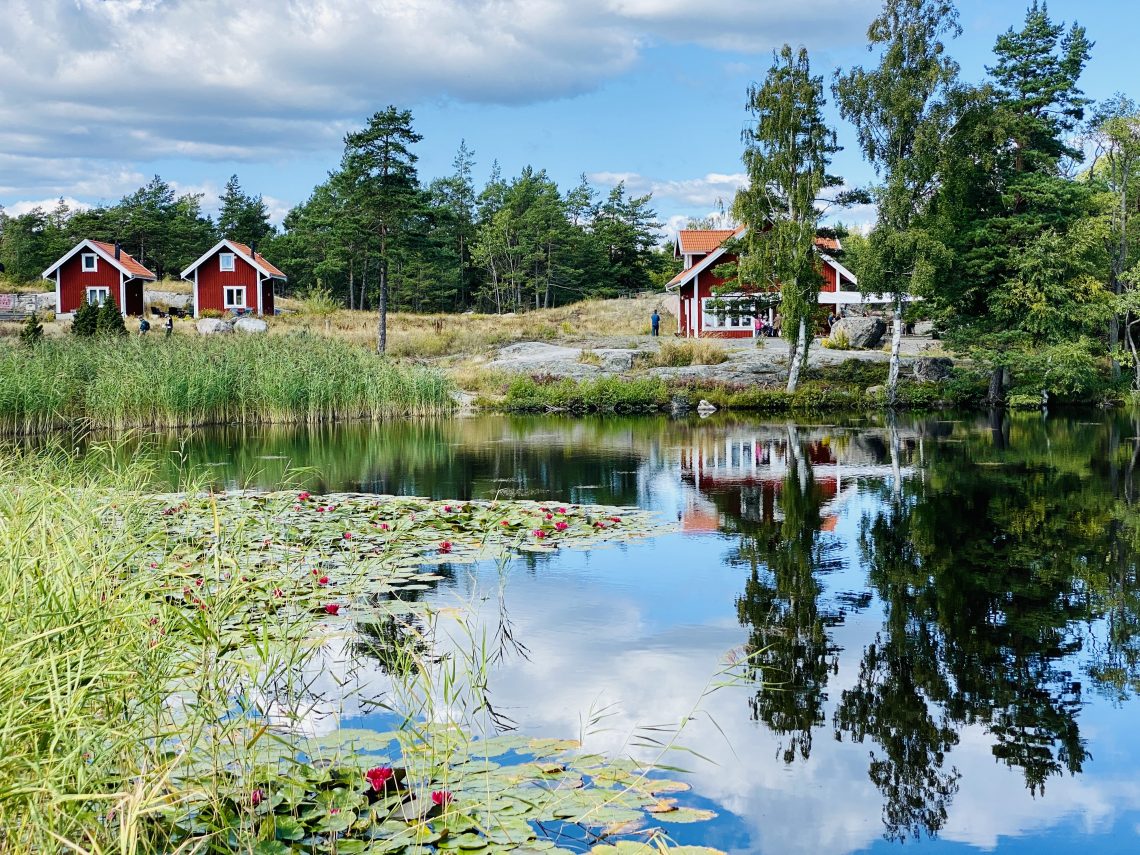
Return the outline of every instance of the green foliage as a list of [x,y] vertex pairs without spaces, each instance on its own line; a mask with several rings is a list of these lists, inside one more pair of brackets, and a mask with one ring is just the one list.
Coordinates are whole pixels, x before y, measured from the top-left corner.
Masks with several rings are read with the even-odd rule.
[[655,366],[680,367],[694,365],[710,365],[721,364],[728,360],[728,353],[721,344],[707,340],[686,340],[682,341],[665,341],[656,353],[651,355],[648,363]]
[[330,291],[318,285],[309,291],[302,299],[303,311],[307,314],[317,316],[327,316],[333,314],[340,308]]
[[27,348],[31,348],[38,344],[43,338],[44,333],[42,324],[36,312],[30,312],[27,317],[25,324],[20,334],[20,339],[21,345]]
[[801,320],[810,322],[821,280],[817,270],[814,244],[821,215],[821,192],[842,182],[826,172],[833,154],[839,150],[834,131],[825,124],[822,77],[812,75],[806,48],[794,53],[786,44],[778,51],[763,83],[749,87],[748,110],[756,119],[743,133],[745,144],[744,160],[750,186],[737,192],[733,213],[750,227],[740,263],[740,281],[757,288],[780,288],[784,335],[795,341]]
[[235,173],[229,179],[219,200],[221,204],[216,227],[218,236],[251,246],[260,245],[275,232],[270,222],[268,208],[260,195],[252,196],[243,191],[238,177]]
[[647,378],[628,379],[616,377],[606,377],[577,381],[570,379],[551,380],[529,377],[518,377],[510,383],[503,406],[507,411],[530,412],[550,410],[564,410],[574,412],[628,412],[650,410],[668,405],[669,395],[665,382],[661,379]]
[[123,315],[113,299],[109,296],[98,309],[96,321],[96,333],[101,336],[125,336],[127,332]]
[[73,335],[80,338],[88,338],[94,336],[97,330],[99,317],[99,307],[89,303],[85,298],[74,314],[71,329]]
[[302,335],[183,337],[166,339],[147,337],[45,340],[33,353],[17,348],[0,354],[0,432],[35,433],[71,425],[81,420],[102,428],[195,426],[210,424],[325,421],[446,413],[452,408],[450,383],[439,373],[425,368],[398,366],[336,339]]

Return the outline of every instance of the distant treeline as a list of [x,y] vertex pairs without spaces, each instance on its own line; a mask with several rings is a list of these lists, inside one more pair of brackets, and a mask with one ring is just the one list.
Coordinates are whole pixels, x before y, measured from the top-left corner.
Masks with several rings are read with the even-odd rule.
[[383,271],[387,272],[388,308],[413,311],[513,311],[564,304],[587,297],[619,295],[658,286],[677,269],[670,252],[658,248],[660,224],[647,196],[632,197],[622,184],[601,194],[585,180],[564,193],[544,171],[527,167],[515,179],[503,179],[496,163],[486,185],[478,190],[471,179],[475,156],[461,144],[452,174],[422,184],[416,172],[411,114],[391,108],[374,116],[362,131],[348,135],[342,164],[275,228],[262,197],[245,192],[235,174],[227,182],[216,219],[202,213],[203,194],[179,195],[159,176],[113,205],[73,211],[62,198],[53,210],[37,208],[20,216],[7,216],[0,207],[0,259],[7,277],[18,282],[31,281],[81,238],[116,241],[161,278],[173,278],[223,236],[256,246],[289,275],[287,293],[302,294],[323,289],[348,308],[377,308]]

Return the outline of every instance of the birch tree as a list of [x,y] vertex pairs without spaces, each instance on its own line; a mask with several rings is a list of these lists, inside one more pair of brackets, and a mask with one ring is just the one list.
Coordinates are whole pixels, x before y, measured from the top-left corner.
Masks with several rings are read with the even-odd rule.
[[859,66],[837,76],[833,87],[841,115],[855,125],[863,153],[884,181],[874,194],[878,203],[878,221],[871,235],[860,284],[864,293],[891,294],[894,304],[890,365],[887,385],[889,402],[895,402],[900,362],[903,301],[908,293],[930,291],[940,271],[949,266],[949,254],[939,242],[915,223],[933,190],[940,160],[939,150],[953,117],[950,98],[959,66],[946,55],[942,38],[959,36],[958,13],[951,0],[886,0],[882,12],[868,27],[868,50],[880,50],[878,66],[869,70]]
[[813,316],[821,283],[815,247],[824,189],[838,186],[842,181],[826,172],[833,154],[838,151],[835,132],[823,121],[823,77],[812,75],[807,50],[801,47],[796,53],[786,43],[776,55],[763,83],[748,89],[747,109],[754,119],[742,134],[745,147],[743,160],[751,185],[737,193],[732,213],[749,228],[740,261],[740,280],[755,287],[780,289],[784,336],[789,339],[789,369],[787,392],[795,392],[802,367],[806,364]]

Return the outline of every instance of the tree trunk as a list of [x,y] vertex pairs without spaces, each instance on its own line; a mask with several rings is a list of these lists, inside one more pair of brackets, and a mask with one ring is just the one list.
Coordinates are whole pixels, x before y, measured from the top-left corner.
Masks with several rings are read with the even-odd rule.
[[386,330],[388,294],[388,265],[383,241],[381,247],[380,270],[379,317],[379,324],[377,346],[377,353],[383,355],[386,351],[387,328]]
[[789,374],[786,392],[790,394],[795,392],[798,384],[801,367],[806,360],[807,350],[807,342],[806,319],[801,317],[799,321],[797,344],[789,366]]
[[350,266],[349,289],[348,287],[349,295],[349,308],[350,310],[354,309],[355,287],[354,266],[353,261],[350,257]]
[[994,367],[991,376],[987,398],[987,402],[992,406],[998,407],[1004,404],[1003,378],[1004,374],[1004,367],[1000,365]]
[[896,403],[898,378],[899,373],[902,330],[902,317],[900,308],[896,306],[892,323],[892,338],[888,377],[887,382],[888,402],[892,406]]

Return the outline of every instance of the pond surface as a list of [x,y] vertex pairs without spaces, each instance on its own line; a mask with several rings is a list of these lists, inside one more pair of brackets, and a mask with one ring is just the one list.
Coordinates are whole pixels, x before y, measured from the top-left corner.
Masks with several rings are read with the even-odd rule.
[[[675,532],[609,549],[521,556],[502,572],[494,566],[456,567],[426,600],[470,605],[503,644],[489,686],[498,713],[529,734],[574,738],[585,732],[587,747],[622,752],[639,727],[677,722],[699,703],[702,712],[683,733],[684,763],[695,792],[688,802],[719,811],[714,822],[669,828],[675,839],[736,852],[818,853],[909,852],[1136,852],[1140,844],[1140,590],[1137,573],[1140,426],[1127,417],[1098,414],[1092,417],[924,418],[814,425],[750,420],[590,419],[482,417],[430,423],[205,432],[169,440],[170,461],[159,464],[176,480],[174,457],[207,469],[218,486],[394,493],[458,499],[495,497],[640,506],[676,522]],[[753,653],[745,682],[702,696],[731,651]],[[370,726],[367,711],[347,705],[313,722],[319,728]]]

